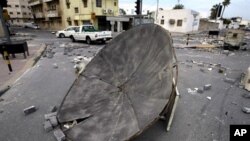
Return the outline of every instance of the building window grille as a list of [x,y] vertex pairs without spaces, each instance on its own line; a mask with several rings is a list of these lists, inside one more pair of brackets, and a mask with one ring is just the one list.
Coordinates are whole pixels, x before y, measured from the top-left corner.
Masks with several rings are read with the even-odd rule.
[[102,7],[102,0],[96,0],[96,7]]
[[83,0],[83,3],[85,8],[89,6],[88,5],[87,6],[88,2],[87,0]]
[[182,26],[182,22],[184,21],[180,20],[177,20],[177,26]]
[[164,25],[164,20],[162,18],[161,23],[161,25]]
[[75,13],[79,13],[79,10],[76,6],[75,9]]

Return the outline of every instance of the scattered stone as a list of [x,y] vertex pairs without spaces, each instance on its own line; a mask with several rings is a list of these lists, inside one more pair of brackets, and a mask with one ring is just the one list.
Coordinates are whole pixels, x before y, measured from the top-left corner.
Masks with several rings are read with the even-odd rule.
[[212,68],[208,68],[209,71],[212,71]]
[[242,110],[244,113],[249,114],[250,114],[250,108],[246,107],[243,107]]
[[210,100],[211,100],[211,97],[205,97]]
[[224,82],[231,84],[234,84],[236,80],[231,78],[226,77],[224,80]]
[[224,49],[223,54],[228,55],[229,55],[229,50],[225,50]]
[[44,125],[44,128],[46,132],[49,132],[53,130],[53,127],[51,123],[49,122],[51,121],[45,121],[43,125]]
[[57,141],[64,141],[66,139],[65,135],[62,131],[62,130],[58,128],[59,129],[54,130],[54,136],[56,137]]
[[55,127],[58,125],[58,121],[56,117],[57,116],[53,116],[49,117],[49,120],[47,121],[51,121],[50,122],[54,128]]
[[28,115],[36,111],[38,109],[34,106],[30,106],[30,107],[24,109],[23,111],[25,115]]
[[203,88],[198,88],[197,92],[201,94],[205,91],[204,90]]
[[53,113],[57,111],[57,106],[51,106],[49,110],[49,112]]
[[57,112],[52,113],[46,114],[44,116],[45,120],[49,120],[49,118],[57,115]]
[[210,85],[212,84],[207,84],[204,86],[204,90],[210,90],[212,86]]
[[241,96],[245,98],[250,98],[250,93],[246,93]]
[[55,63],[54,62],[53,66],[56,70],[58,67],[59,66]]

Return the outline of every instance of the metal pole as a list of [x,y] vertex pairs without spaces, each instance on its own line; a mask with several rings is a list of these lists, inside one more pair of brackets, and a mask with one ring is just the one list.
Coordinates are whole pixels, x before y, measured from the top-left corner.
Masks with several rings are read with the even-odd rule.
[[158,11],[159,7],[158,9],[159,5],[159,0],[157,0],[157,5],[156,14],[156,18],[155,16],[156,23],[158,23],[158,19],[157,21],[158,15]]
[[7,42],[10,43],[11,42],[9,33],[5,22],[3,18],[3,8],[0,4],[0,20],[2,21],[0,21],[2,24],[2,25],[4,32],[6,39],[7,37]]
[[140,24],[142,24],[142,0],[140,0],[140,14],[139,12],[140,20]]
[[6,63],[8,66],[10,72],[12,72],[12,68],[11,63],[10,61],[8,52],[6,50],[5,46],[3,47],[4,51],[4,57],[6,61]]

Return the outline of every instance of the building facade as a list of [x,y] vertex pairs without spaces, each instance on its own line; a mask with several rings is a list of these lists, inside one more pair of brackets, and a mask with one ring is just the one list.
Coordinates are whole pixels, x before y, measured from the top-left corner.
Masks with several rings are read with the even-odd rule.
[[31,22],[33,18],[31,11],[31,10],[28,4],[28,0],[8,0],[8,3],[7,8],[6,8],[10,17],[10,21],[9,19],[10,24],[14,25],[18,25],[21,26],[26,22]]
[[111,26],[109,22],[105,19],[109,16],[118,16],[119,12],[118,4],[118,0],[29,0],[29,4],[31,8],[34,15],[34,19],[35,21],[41,28],[48,29],[56,30],[65,28],[68,26],[88,24],[92,24],[93,25],[100,30],[110,30]]
[[164,28],[170,31],[171,32],[179,32],[183,33],[192,32],[198,31],[200,16],[198,12],[192,10],[186,9],[174,9],[172,10],[159,10],[157,19],[155,22]]

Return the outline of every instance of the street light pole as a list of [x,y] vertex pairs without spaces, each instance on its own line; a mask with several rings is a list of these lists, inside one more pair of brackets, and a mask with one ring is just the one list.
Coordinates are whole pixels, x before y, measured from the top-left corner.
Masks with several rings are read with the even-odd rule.
[[157,0],[157,4],[156,15],[155,19],[156,23],[158,23],[158,19],[157,21],[158,18],[158,14],[159,6],[159,0]]

